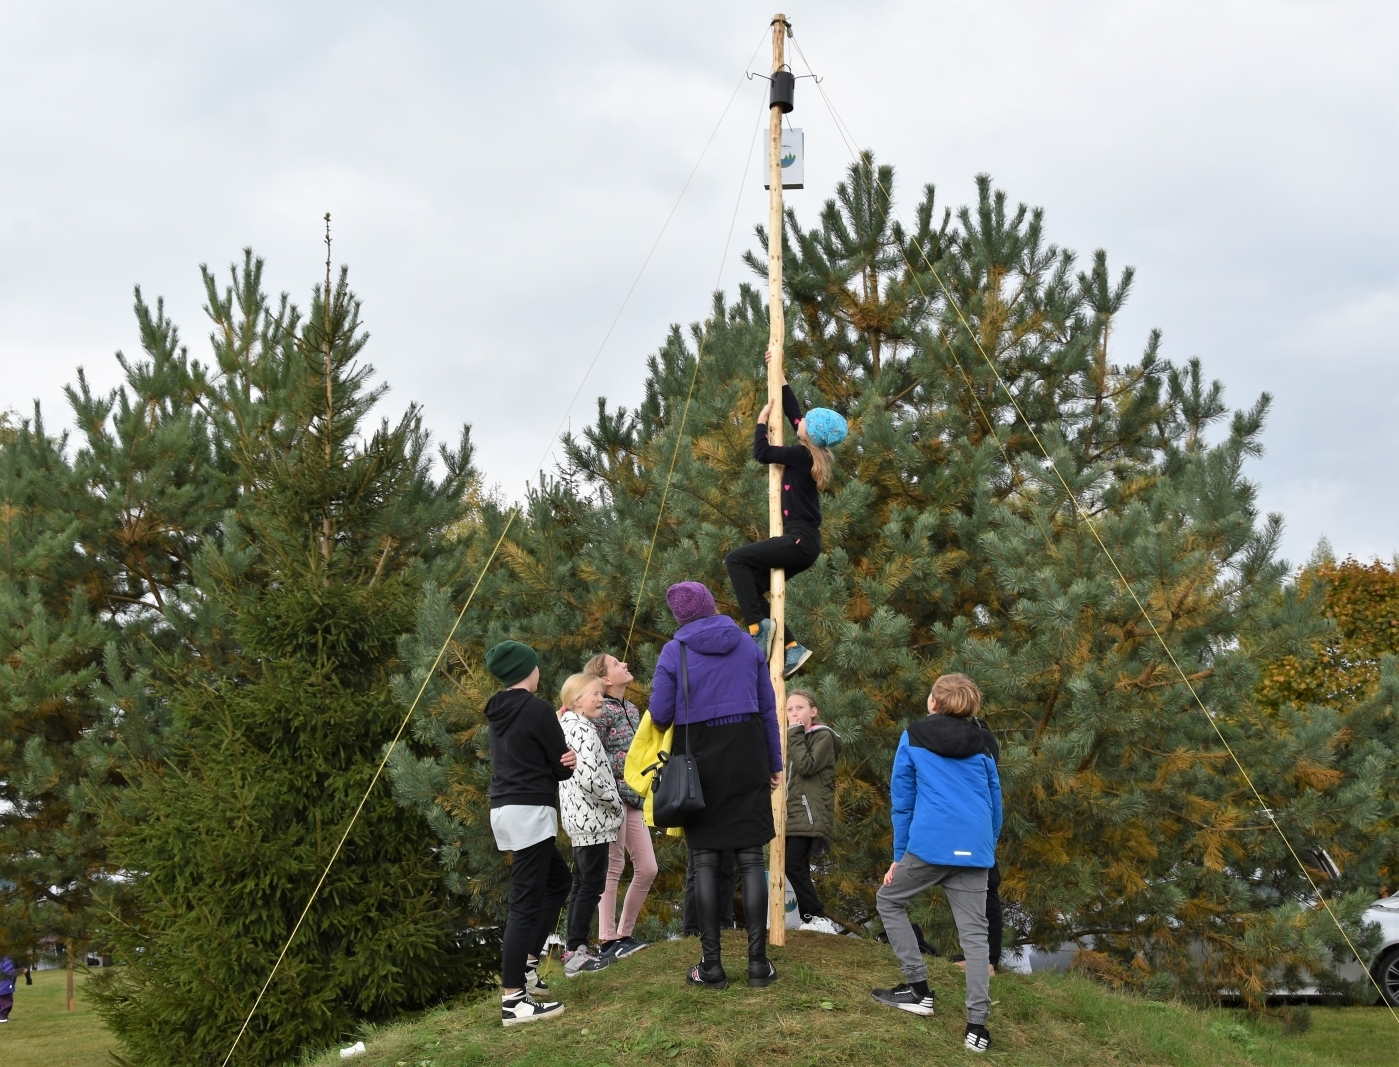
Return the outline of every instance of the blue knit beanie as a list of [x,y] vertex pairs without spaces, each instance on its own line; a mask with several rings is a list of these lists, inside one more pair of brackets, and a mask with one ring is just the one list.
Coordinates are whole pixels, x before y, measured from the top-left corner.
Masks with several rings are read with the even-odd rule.
[[823,447],[830,447],[838,444],[847,437],[848,427],[846,419],[835,411],[825,408],[815,408],[806,413],[804,424],[808,436],[814,444]]

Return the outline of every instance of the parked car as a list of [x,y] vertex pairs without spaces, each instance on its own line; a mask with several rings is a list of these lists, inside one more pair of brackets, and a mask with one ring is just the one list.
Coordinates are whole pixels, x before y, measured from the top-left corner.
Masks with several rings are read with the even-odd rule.
[[[1381,996],[1389,1005],[1399,1007],[1399,895],[1377,900],[1364,912],[1365,921],[1379,925],[1382,931],[1383,939],[1378,953],[1370,968],[1370,972],[1380,990]],[[1343,976],[1353,980],[1361,978],[1359,965],[1353,962],[1347,966],[1339,969]]]
[[[1399,895],[1377,900],[1364,912],[1364,921],[1378,925],[1382,932],[1381,944],[1369,967],[1369,971],[1379,989],[1384,1002],[1399,1008]],[[1006,950],[1006,968],[1026,973],[1046,971],[1061,972],[1068,970],[1078,949],[1074,943],[1068,943],[1052,953],[1029,946]],[[1337,974],[1350,981],[1362,981],[1366,971],[1358,961],[1352,960],[1337,967]],[[1273,991],[1279,996],[1312,997],[1321,995],[1321,990],[1316,985],[1304,985],[1295,989],[1280,989]]]

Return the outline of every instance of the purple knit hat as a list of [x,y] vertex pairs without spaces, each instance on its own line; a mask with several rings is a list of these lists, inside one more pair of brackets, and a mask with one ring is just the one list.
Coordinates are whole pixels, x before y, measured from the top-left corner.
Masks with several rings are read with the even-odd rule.
[[708,588],[703,583],[688,581],[673,585],[667,590],[666,599],[678,625],[683,626],[690,622],[717,614],[714,598]]

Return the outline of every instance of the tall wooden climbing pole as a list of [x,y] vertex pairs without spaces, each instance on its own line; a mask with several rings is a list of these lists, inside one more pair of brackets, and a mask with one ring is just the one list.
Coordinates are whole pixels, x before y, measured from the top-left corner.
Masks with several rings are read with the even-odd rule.
[[[768,374],[768,396],[774,405],[768,421],[769,441],[775,445],[783,445],[785,426],[782,399],[785,329],[782,282],[783,211],[781,130],[784,111],[776,99],[770,108],[768,258],[770,327]],[[785,871],[786,775],[784,770],[782,784],[771,793],[775,832],[769,851],[769,942],[774,945],[785,945]],[[771,616],[774,628],[770,670],[775,693],[784,769],[787,757],[786,744],[784,657],[785,605],[785,571],[773,569],[770,582]],[[769,466],[769,487],[770,537],[781,537],[784,531],[781,501],[783,466],[775,464]],[[789,31],[785,14],[777,13],[772,20],[772,69],[774,76],[785,68],[785,40]]]

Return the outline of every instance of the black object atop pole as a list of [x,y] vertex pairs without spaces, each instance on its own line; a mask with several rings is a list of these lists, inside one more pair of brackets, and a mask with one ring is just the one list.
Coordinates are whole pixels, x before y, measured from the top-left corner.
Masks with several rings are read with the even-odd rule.
[[794,99],[795,77],[789,70],[780,70],[773,73],[771,78],[770,101],[770,107],[779,107],[784,114],[789,113],[794,109]]

